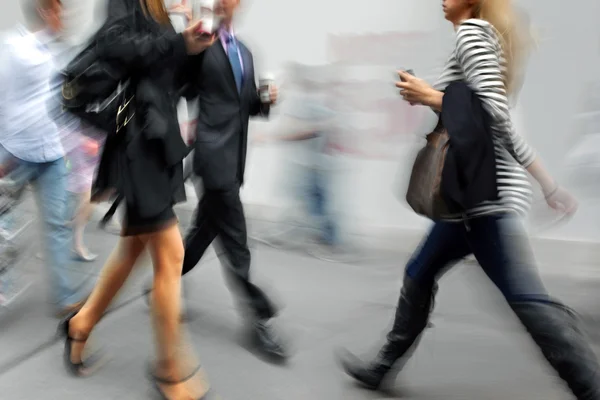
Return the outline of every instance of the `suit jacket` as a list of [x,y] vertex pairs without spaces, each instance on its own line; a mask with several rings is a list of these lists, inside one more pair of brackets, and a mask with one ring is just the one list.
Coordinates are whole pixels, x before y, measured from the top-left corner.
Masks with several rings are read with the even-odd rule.
[[146,18],[138,0],[110,0],[108,21],[95,39],[99,58],[125,69],[131,79],[135,98],[135,115],[124,130],[116,134],[112,133],[107,137],[93,188],[93,199],[103,200],[108,192],[116,192],[125,198],[128,208],[133,209],[143,218],[152,218],[178,202],[185,201],[185,191],[183,179],[183,160],[189,151],[180,133],[176,110],[179,90],[177,73],[187,62],[188,58],[184,40],[181,34],[177,34],[171,26],[161,26],[150,18]]
[[198,97],[199,110],[194,149],[194,172],[202,177],[206,188],[215,190],[229,188],[234,185],[242,185],[244,180],[249,116],[268,116],[270,109],[269,105],[261,103],[256,86],[252,54],[246,46],[238,40],[237,42],[243,63],[244,74],[241,92],[238,92],[233,73],[227,54],[218,39],[212,46],[199,55],[191,57],[182,76],[187,78],[189,84],[184,94],[188,98]]
[[489,114],[485,111],[479,98],[464,82],[458,81],[450,84],[445,90],[441,115],[441,120],[449,135],[449,145],[442,173],[441,193],[451,212],[456,213],[465,211],[479,205],[483,202],[497,200],[498,196],[496,172],[495,149],[490,127]]

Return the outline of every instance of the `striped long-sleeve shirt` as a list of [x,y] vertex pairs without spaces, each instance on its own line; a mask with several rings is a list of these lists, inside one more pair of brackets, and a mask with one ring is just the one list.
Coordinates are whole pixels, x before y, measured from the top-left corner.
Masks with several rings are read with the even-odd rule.
[[467,217],[474,217],[487,214],[512,212],[523,215],[529,210],[532,196],[532,188],[525,170],[536,158],[535,153],[522,137],[516,133],[511,120],[509,103],[504,78],[507,65],[496,31],[488,22],[478,19],[470,19],[465,21],[457,28],[455,48],[434,88],[442,91],[452,82],[461,80],[465,82],[480,98],[485,109],[491,117],[491,125],[496,157],[498,200],[485,202],[466,212]]

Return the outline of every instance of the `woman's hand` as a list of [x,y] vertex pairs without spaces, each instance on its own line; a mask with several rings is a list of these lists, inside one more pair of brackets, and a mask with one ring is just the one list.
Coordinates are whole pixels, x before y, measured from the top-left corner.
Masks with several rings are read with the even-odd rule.
[[536,158],[526,169],[534,178],[539,183],[547,203],[550,207],[558,211],[563,212],[568,215],[572,215],[578,210],[578,202],[570,193],[558,185],[546,169],[539,158]]
[[552,208],[556,210],[564,213],[569,216],[574,215],[578,208],[578,203],[574,196],[567,191],[561,187],[557,187],[549,193],[545,193],[545,197],[548,205]]
[[398,74],[401,80],[396,83],[396,87],[400,89],[400,93],[403,98],[412,105],[425,105],[437,109],[441,109],[441,102],[443,95],[443,93],[436,90],[423,80],[412,75],[404,71],[397,71]]
[[214,34],[210,36],[202,35],[198,33],[202,25],[202,21],[198,21],[190,26],[184,30],[182,34],[186,44],[186,48],[189,55],[196,55],[201,53],[209,47],[215,42],[217,36]]

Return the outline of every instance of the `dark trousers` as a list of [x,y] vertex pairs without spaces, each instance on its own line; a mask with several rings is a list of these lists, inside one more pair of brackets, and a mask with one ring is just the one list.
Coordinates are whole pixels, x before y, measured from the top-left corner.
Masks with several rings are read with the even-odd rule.
[[219,250],[225,253],[223,263],[226,268],[226,277],[231,286],[247,304],[258,319],[268,319],[274,316],[276,310],[264,292],[250,281],[250,270],[251,256],[247,242],[247,233],[245,216],[239,193],[240,189],[239,184],[225,190],[205,190],[198,205],[190,228],[185,237],[185,254],[182,274],[184,275],[195,267],[211,243],[217,238]]
[[435,224],[419,250],[407,265],[406,276],[418,284],[417,296],[403,290],[393,329],[387,339],[398,343],[391,348],[399,348],[400,352],[392,353],[395,357],[405,351],[401,344],[412,344],[425,326],[424,321],[429,309],[429,302],[419,303],[421,307],[411,307],[414,302],[433,296],[436,281],[453,263],[470,254],[474,254],[482,269],[502,293],[547,360],[579,400],[600,400],[600,366],[581,329],[574,313],[565,306],[551,298],[541,282],[524,229],[516,219],[496,216],[474,218],[466,223],[455,223],[439,222]]
[[515,218],[495,216],[473,218],[465,223],[439,222],[435,224],[417,252],[409,262],[406,269],[407,275],[423,287],[429,287],[456,262],[471,254],[475,256],[482,269],[502,293],[509,303],[524,301],[551,301],[540,279],[525,231],[519,220]]

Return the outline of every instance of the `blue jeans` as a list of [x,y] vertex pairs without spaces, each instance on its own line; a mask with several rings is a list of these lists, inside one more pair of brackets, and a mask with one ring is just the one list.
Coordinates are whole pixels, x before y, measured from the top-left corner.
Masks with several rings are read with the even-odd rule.
[[69,210],[68,203],[69,198],[67,190],[67,169],[64,159],[42,163],[34,163],[21,160],[14,157],[0,146],[0,163],[4,165],[10,162],[13,166],[7,176],[20,186],[32,183],[36,191],[38,208],[44,224],[44,240],[46,259],[52,291],[52,302],[58,307],[65,307],[81,300],[80,287],[74,286],[73,281],[71,263],[71,255],[72,231],[68,224],[72,210]]
[[326,245],[334,245],[338,244],[337,225],[332,214],[331,209],[329,191],[326,172],[316,168],[308,168],[307,175],[306,192],[309,210],[312,216],[316,217],[320,223],[321,238]]
[[407,265],[406,274],[424,287],[429,287],[456,262],[471,254],[475,256],[482,269],[502,293],[509,303],[524,301],[550,301],[550,297],[540,279],[523,225],[518,219],[506,216],[486,216],[472,219],[464,223],[436,222],[425,240]]

